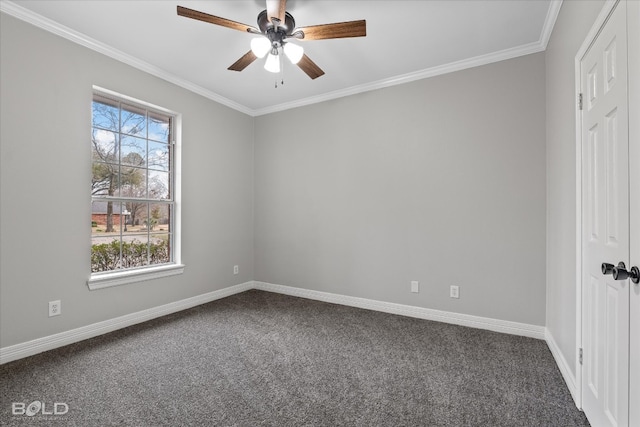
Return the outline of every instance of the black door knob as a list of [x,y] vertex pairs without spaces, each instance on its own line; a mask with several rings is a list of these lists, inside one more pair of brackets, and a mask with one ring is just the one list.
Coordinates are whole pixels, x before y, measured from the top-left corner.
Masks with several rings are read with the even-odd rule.
[[617,266],[613,268],[612,273],[614,280],[624,280],[631,279],[632,282],[637,284],[640,283],[640,269],[636,266],[631,267],[630,271],[627,271],[623,262],[620,262]]
[[602,274],[606,275],[608,274],[612,274],[613,272],[614,265],[612,264],[606,263],[602,263],[601,268]]

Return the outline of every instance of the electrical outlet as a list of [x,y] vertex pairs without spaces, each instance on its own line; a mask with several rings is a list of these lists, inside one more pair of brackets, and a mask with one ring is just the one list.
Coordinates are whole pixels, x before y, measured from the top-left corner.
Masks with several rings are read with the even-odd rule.
[[451,285],[453,286],[450,286],[450,297],[453,298],[459,298],[459,287],[455,285]]
[[234,265],[233,270],[233,274],[235,275],[239,274],[239,267],[238,265]]
[[419,282],[417,281],[411,281],[411,292],[414,293],[418,293],[419,291]]
[[49,304],[49,317],[57,316],[61,314],[61,303],[60,299],[55,301],[51,301],[47,304]]

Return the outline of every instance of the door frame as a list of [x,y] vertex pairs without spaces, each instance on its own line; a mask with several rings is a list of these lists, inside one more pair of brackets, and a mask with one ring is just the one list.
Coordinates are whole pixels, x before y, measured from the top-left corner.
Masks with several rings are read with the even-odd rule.
[[583,266],[582,259],[582,228],[583,224],[582,217],[582,120],[582,111],[579,107],[579,96],[582,91],[581,72],[581,61],[593,43],[620,0],[607,0],[583,42],[575,57],[575,73],[574,77],[575,87],[575,131],[576,139],[575,143],[576,169],[576,284],[576,332],[575,371],[575,392],[574,399],[578,409],[582,409],[583,400],[582,391],[582,368],[579,351],[583,347],[582,338],[583,329],[582,316],[582,270]]
[[[630,188],[630,265],[640,266],[640,120],[630,120],[634,117],[640,117],[640,1],[627,2],[628,52],[628,70],[629,80],[628,85],[629,95],[629,153],[630,165],[637,165],[629,168]],[[637,330],[633,329],[635,325],[640,325],[640,285],[631,285],[631,289],[629,314],[630,318],[629,363],[629,396],[640,396],[640,338]],[[629,425],[640,425],[640,406],[632,405],[630,400]]]
[[[632,164],[640,165],[640,121],[630,119],[633,117],[638,117],[640,113],[640,2],[622,0],[627,2],[628,72],[629,158]],[[582,114],[576,101],[575,113],[576,137],[575,155],[576,159],[576,339],[575,372],[575,390],[574,399],[577,407],[582,410],[582,369],[579,359],[579,350],[582,346],[582,266],[582,118]],[[578,51],[575,58],[575,99],[577,100],[582,88],[580,62],[594,41],[620,0],[607,0]],[[632,192],[639,189],[630,185],[630,239],[629,256],[630,265],[640,265],[640,199],[640,195]],[[640,367],[634,366],[633,361],[640,361],[640,339],[630,328],[629,356],[629,396],[640,395]],[[631,294],[629,311],[631,326],[640,319],[640,292],[640,288],[631,284],[630,290]],[[640,407],[629,404],[629,423],[640,421]],[[630,182],[640,183],[640,167],[629,168],[629,176]]]

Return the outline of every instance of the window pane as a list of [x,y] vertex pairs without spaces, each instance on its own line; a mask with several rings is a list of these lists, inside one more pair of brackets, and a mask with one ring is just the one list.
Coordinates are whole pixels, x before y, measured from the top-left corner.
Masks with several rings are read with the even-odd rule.
[[149,176],[148,197],[152,199],[170,199],[170,184],[169,173],[161,172],[157,171],[149,170]]
[[136,236],[127,236],[123,237],[122,250],[122,268],[134,268],[148,265],[148,235],[138,235]]
[[170,232],[170,223],[171,205],[163,203],[150,203],[150,214],[151,218],[155,220],[155,227],[150,231],[166,232]]
[[[147,199],[147,185],[145,181],[144,169],[128,168],[124,167],[125,174],[128,181],[124,183],[120,189],[120,197],[132,197],[140,199]],[[130,210],[129,206],[133,203],[127,203],[127,208]]]
[[165,171],[169,172],[169,145],[155,142],[149,141],[148,166],[151,169],[153,169]]
[[145,139],[131,136],[123,135],[121,139],[121,153],[122,157],[121,160],[122,164],[131,165],[141,167],[146,167],[146,154],[147,150],[146,146],[147,144]]
[[121,255],[120,234],[122,217],[121,212],[121,203],[113,201],[92,201],[92,239],[91,266],[92,272],[110,271],[121,268],[121,263],[120,259]]
[[170,138],[169,132],[170,126],[170,118],[151,112],[149,112],[148,133],[148,138],[157,141],[168,143],[170,142],[169,138]]
[[97,162],[93,162],[92,167],[92,196],[119,196],[119,169],[118,165]]
[[94,160],[112,163],[118,163],[118,143],[117,134],[113,132],[95,128],[92,128],[92,158]]
[[92,224],[92,236],[99,235],[104,232],[106,227],[107,221],[107,201],[93,201],[92,204],[91,220]]
[[103,102],[94,101],[92,105],[92,112],[93,126],[115,131],[118,131],[119,127],[119,110],[116,102],[110,103],[106,100]]
[[101,201],[92,201],[92,222],[96,222],[97,228],[95,229],[96,235],[109,236],[115,233],[119,235],[122,224],[122,202],[102,200]]
[[170,235],[168,234],[155,233],[150,236],[149,255],[150,260],[150,264],[162,264],[171,262],[170,253]]
[[147,227],[150,232],[169,232],[170,220],[169,222],[170,205],[162,203],[150,203],[148,207],[148,214],[143,222]]
[[135,191],[129,189],[144,188],[146,184],[145,174],[146,176],[146,169],[138,168],[131,167],[122,165],[120,169],[120,184],[122,189],[122,193],[127,192],[130,194],[135,194]]
[[146,121],[146,113],[144,109],[126,104],[122,104],[120,131],[125,134],[134,135],[146,138],[147,136]]
[[[144,209],[145,211],[147,203],[143,202],[122,202],[122,235],[132,237],[138,234],[145,234],[145,230],[141,230],[139,213]],[[128,240],[126,236],[124,240]]]
[[120,240],[118,237],[100,236],[92,236],[91,265],[91,272],[99,272],[110,271],[118,269],[120,264]]

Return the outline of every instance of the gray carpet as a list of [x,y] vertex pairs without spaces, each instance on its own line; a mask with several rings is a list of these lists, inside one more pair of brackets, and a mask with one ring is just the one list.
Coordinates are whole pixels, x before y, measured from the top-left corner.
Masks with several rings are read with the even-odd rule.
[[[1,425],[128,426],[564,426],[589,426],[583,414],[577,410],[544,341],[307,300],[259,291],[250,291],[132,327],[0,366]],[[69,410],[65,415],[12,415],[11,403],[37,401],[67,403]]]

